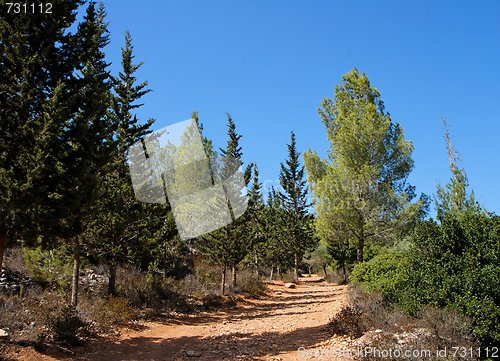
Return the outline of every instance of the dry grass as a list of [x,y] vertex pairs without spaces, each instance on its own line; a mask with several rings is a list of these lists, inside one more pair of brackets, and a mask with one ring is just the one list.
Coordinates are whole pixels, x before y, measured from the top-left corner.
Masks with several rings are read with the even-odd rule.
[[[471,322],[456,311],[442,309],[435,307],[426,307],[422,312],[420,318],[413,318],[386,302],[379,293],[367,293],[359,287],[352,287],[350,295],[350,305],[341,310],[331,321],[329,326],[332,333],[348,336],[355,340],[351,346],[356,347],[368,347],[379,350],[399,350],[400,354],[396,357],[391,357],[386,354],[376,353],[364,355],[363,360],[441,360],[446,359],[435,354],[436,350],[451,350],[455,347],[463,347],[467,349],[476,349],[480,345],[471,335]],[[467,355],[460,360],[476,360],[474,356]],[[433,351],[431,357],[420,351],[427,350]]]

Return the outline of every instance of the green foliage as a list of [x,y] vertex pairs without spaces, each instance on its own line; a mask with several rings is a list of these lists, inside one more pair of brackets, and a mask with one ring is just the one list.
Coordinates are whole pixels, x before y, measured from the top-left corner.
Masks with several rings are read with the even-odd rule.
[[[231,267],[233,273],[232,284],[234,289],[236,285],[236,268],[253,248],[255,238],[255,234],[253,230],[248,234],[248,223],[255,214],[255,209],[250,213],[248,212],[235,219],[234,210],[243,206],[240,204],[234,204],[235,198],[239,198],[236,202],[240,201],[239,197],[228,197],[232,194],[240,195],[240,190],[234,188],[234,185],[229,182],[223,186],[226,197],[223,204],[218,203],[217,207],[229,207],[232,219],[231,223],[206,235],[204,235],[197,240],[197,245],[212,264],[220,265],[223,271],[221,286],[221,293],[225,293],[225,273],[228,267]],[[222,156],[220,169],[214,169],[213,177],[225,180],[228,178],[243,164],[242,159],[242,149],[239,144],[241,137],[236,131],[236,127],[235,123],[229,114],[227,114],[228,120],[228,137],[226,147],[221,150]],[[245,174],[245,186],[250,182],[250,169],[254,166],[250,163]],[[252,202],[259,201],[255,189]],[[205,141],[205,148],[212,143]],[[214,151],[210,150],[206,153],[214,155]],[[257,204],[250,205],[255,208]],[[229,198],[234,202],[229,202]],[[256,181],[258,184],[258,177]]]
[[63,249],[44,250],[44,249],[40,247],[34,248],[23,248],[22,251],[25,264],[28,269],[39,282],[44,283],[51,283],[56,282],[59,288],[63,290],[66,290],[69,284],[68,276],[71,272],[71,259]]
[[419,315],[424,305],[432,305],[444,308],[459,310],[473,320],[473,334],[485,345],[492,345],[500,340],[500,331],[498,320],[500,316],[500,291],[497,286],[500,281],[500,218],[483,213],[465,212],[458,218],[452,213],[448,213],[441,223],[437,223],[433,220],[422,222],[417,228],[413,237],[413,245],[409,251],[388,250],[377,255],[370,261],[356,265],[351,275],[352,282],[365,284],[368,289],[382,291],[386,299],[400,304],[402,308],[414,315]]
[[324,98],[319,112],[326,129],[330,145],[329,160],[321,160],[315,151],[310,150],[304,154],[304,158],[310,184],[315,197],[317,214],[316,229],[321,239],[335,246],[338,250],[336,257],[342,265],[347,261],[346,252],[352,239],[358,243],[357,261],[364,261],[364,243],[374,242],[385,243],[393,241],[410,228],[421,214],[424,202],[411,203],[415,189],[407,183],[407,177],[413,167],[411,156],[414,146],[404,138],[403,131],[399,124],[394,122],[384,108],[384,104],[377,89],[372,86],[365,74],[360,74],[356,68],[343,76],[343,83],[335,88],[335,100]]
[[457,166],[458,156],[451,143],[450,136],[446,128],[445,136],[447,143],[452,177],[450,183],[444,187],[439,187],[436,199],[438,221],[433,220],[421,221],[410,238],[410,246],[397,251],[393,250],[375,256],[371,261],[356,266],[352,275],[352,280],[366,285],[373,290],[381,290],[386,298],[399,303],[405,310],[415,315],[420,314],[425,304],[442,308],[459,310],[462,314],[471,318],[473,335],[479,339],[483,346],[498,344],[500,340],[500,290],[498,286],[500,282],[500,218],[483,210],[475,201],[472,193],[468,194],[467,188],[468,184],[465,172]]
[[385,297],[391,301],[396,301],[402,298],[401,292],[404,292],[404,287],[408,277],[408,271],[409,261],[408,257],[405,253],[390,249],[382,251],[370,260],[362,263],[356,264],[353,269],[350,275],[350,279],[352,283],[362,283],[371,291],[382,291]]
[[317,239],[313,231],[313,217],[306,211],[310,205],[308,201],[308,191],[304,171],[304,167],[300,162],[300,154],[296,148],[296,139],[295,135],[292,131],[290,142],[287,146],[288,150],[287,158],[284,163],[280,163],[280,173],[279,178],[282,191],[277,193],[280,207],[284,210],[281,214],[286,225],[281,235],[284,239],[287,247],[293,256],[292,260],[293,264],[295,281],[298,279],[298,268],[306,251],[313,250],[317,243]]
[[293,267],[294,255],[294,250],[289,246],[287,238],[285,236],[288,231],[288,216],[286,211],[282,206],[276,190],[272,188],[268,195],[267,203],[262,211],[262,225],[265,238],[264,242],[258,244],[256,250],[260,255],[264,262],[272,268],[279,268],[283,270]]
[[10,241],[21,238],[29,242],[41,233],[49,234],[57,222],[56,211],[51,205],[57,197],[56,190],[62,175],[66,171],[57,158],[65,141],[62,135],[64,130],[62,119],[69,118],[70,111],[68,106],[73,96],[69,84],[77,62],[73,55],[77,53],[73,36],[68,30],[74,24],[77,9],[83,2],[79,0],[70,0],[54,4],[57,10],[52,17],[40,12],[34,13],[7,14],[7,8],[2,6],[0,18],[0,62],[2,66],[2,74],[0,80],[0,164],[0,269],[2,265],[4,237]]
[[415,304],[432,304],[442,307],[456,308],[474,320],[474,334],[485,344],[492,344],[500,341],[500,291],[497,286],[500,282],[500,218],[486,214],[468,211],[458,216],[449,212],[438,225],[433,221],[424,222],[418,229],[414,238],[414,246],[410,252],[408,295],[406,299],[401,300],[404,306],[412,310]]

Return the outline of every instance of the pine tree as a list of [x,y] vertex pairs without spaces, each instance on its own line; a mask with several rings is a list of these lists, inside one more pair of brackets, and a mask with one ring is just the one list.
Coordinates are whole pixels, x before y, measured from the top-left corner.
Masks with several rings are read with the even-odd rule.
[[415,189],[407,183],[407,178],[413,166],[411,156],[413,145],[405,139],[400,125],[392,121],[390,115],[386,112],[378,90],[371,85],[366,75],[355,69],[343,76],[343,83],[335,88],[335,100],[324,99],[319,113],[326,128],[331,148],[328,161],[321,160],[315,152],[309,151],[304,157],[310,183],[315,196],[317,216],[316,228],[321,238],[332,246],[341,245],[339,252],[345,252],[350,239],[357,241],[357,260],[361,263],[364,259],[364,247],[367,242],[380,242],[387,243],[409,229],[422,214],[424,200],[411,204]]
[[287,145],[288,151],[288,156],[284,164],[280,163],[280,174],[279,176],[280,184],[283,190],[278,193],[283,206],[287,213],[289,227],[286,236],[288,245],[293,252],[294,279],[298,281],[298,272],[299,264],[306,250],[310,249],[314,247],[315,239],[310,229],[311,217],[306,213],[309,206],[307,199],[307,186],[304,174],[304,167],[300,163],[300,154],[297,152],[295,135],[292,131],[290,143]]

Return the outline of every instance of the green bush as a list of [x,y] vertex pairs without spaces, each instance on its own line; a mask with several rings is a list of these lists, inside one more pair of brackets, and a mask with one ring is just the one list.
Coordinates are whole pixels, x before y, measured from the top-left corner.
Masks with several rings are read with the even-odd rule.
[[71,258],[61,249],[45,250],[40,247],[34,248],[29,248],[25,247],[22,250],[24,261],[26,266],[32,275],[38,282],[43,284],[47,283],[56,285],[61,289],[66,290],[69,286],[69,278],[72,272],[71,267],[72,267]]
[[451,213],[443,216],[440,223],[433,220],[422,222],[415,231],[410,248],[403,251],[390,250],[380,253],[369,261],[355,266],[351,275],[351,282],[364,284],[369,290],[381,291],[386,299],[399,304],[406,311],[415,316],[420,316],[424,304],[451,310],[455,309],[472,319],[473,334],[480,340],[483,346],[493,345],[500,342],[500,258],[500,218],[481,212],[470,211],[457,215]]
[[414,245],[409,254],[408,283],[405,290],[406,296],[400,298],[400,303],[407,309],[414,309],[416,304],[429,304],[459,310],[465,315],[473,319],[473,334],[479,338],[484,346],[500,343],[500,273],[500,218],[479,212],[467,212],[457,216],[450,214],[444,217],[439,224],[431,220],[423,223],[418,227],[414,237]]
[[364,284],[370,291],[381,291],[386,298],[391,301],[397,301],[401,298],[405,283],[408,277],[407,273],[409,262],[408,256],[404,252],[393,250],[385,250],[376,255],[369,261],[357,264],[351,273],[350,278],[351,282],[357,284]]

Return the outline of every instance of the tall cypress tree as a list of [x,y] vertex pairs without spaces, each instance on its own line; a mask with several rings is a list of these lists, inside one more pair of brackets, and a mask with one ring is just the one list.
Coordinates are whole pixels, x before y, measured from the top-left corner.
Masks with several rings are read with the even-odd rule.
[[65,171],[55,159],[58,149],[54,146],[59,142],[64,123],[61,119],[68,118],[69,109],[64,107],[73,92],[68,85],[76,65],[73,36],[68,30],[75,21],[77,8],[83,1],[77,0],[55,2],[53,14],[49,16],[39,13],[7,14],[7,5],[0,8],[0,105],[0,187],[0,270],[2,266],[4,248],[8,239],[22,238],[28,241],[41,232],[49,234],[49,229],[54,225],[52,212],[48,208],[52,200],[58,196],[52,191],[56,188],[57,174]]
[[294,251],[289,245],[287,236],[290,226],[288,212],[283,206],[278,191],[273,187],[268,194],[268,198],[265,206],[263,210],[262,224],[265,238],[264,242],[258,245],[258,248],[261,252],[263,259],[270,265],[271,269],[270,279],[272,280],[275,267],[278,272],[278,276],[281,276],[281,271],[287,268],[293,267]]
[[307,213],[307,208],[309,204],[307,200],[307,186],[304,174],[304,167],[300,163],[300,154],[297,152],[295,134],[291,131],[291,137],[290,144],[287,145],[288,151],[288,156],[285,162],[280,164],[280,174],[279,176],[280,184],[283,189],[279,194],[280,199],[289,219],[289,229],[287,236],[289,246],[293,252],[294,278],[298,281],[298,270],[299,264],[305,252],[313,246],[315,241],[310,228],[311,217]]
[[[211,262],[220,265],[222,269],[221,288],[221,294],[225,293],[226,274],[229,266],[232,272],[231,283],[234,289],[236,286],[236,269],[238,265],[245,257],[249,250],[248,244],[245,242],[243,225],[245,221],[245,215],[235,220],[232,210],[231,213],[234,222],[227,225],[222,228],[200,238],[198,244],[201,249]],[[222,162],[220,171],[222,180],[230,176],[243,164],[242,159],[242,149],[239,144],[241,137],[236,131],[236,126],[230,115],[227,113],[228,123],[228,138],[226,148],[220,149],[223,156],[221,162]],[[248,184],[251,174],[252,165],[251,164],[246,167],[244,174],[245,184]],[[227,198],[227,206],[231,209],[232,206]],[[226,189],[226,193],[231,192],[231,190]]]
[[104,6],[101,4],[97,10],[95,3],[91,2],[87,8],[85,16],[77,31],[77,41],[80,51],[78,55],[79,69],[75,82],[78,91],[75,95],[74,116],[68,121],[65,136],[65,147],[61,155],[61,160],[68,171],[64,189],[64,204],[60,204],[65,214],[63,221],[64,225],[63,236],[72,250],[73,256],[73,269],[71,303],[76,306],[78,299],[78,283],[81,252],[84,250],[85,243],[82,236],[91,221],[93,214],[97,212],[98,186],[99,176],[111,160],[116,144],[116,140],[113,136],[116,130],[116,125],[110,113],[111,99],[111,78],[103,49],[109,42]]
[[[133,48],[131,35],[128,31],[125,35],[125,44],[122,50],[122,68],[117,78],[113,78],[113,86],[114,94],[112,100],[111,120],[114,124],[116,131],[115,137],[116,145],[113,150],[112,159],[99,175],[99,211],[95,213],[87,233],[93,241],[92,252],[100,258],[105,260],[109,270],[108,290],[113,295],[116,291],[116,269],[118,262],[124,261],[131,252],[134,247],[140,247],[138,240],[140,237],[137,233],[139,227],[138,223],[141,219],[141,210],[153,208],[165,208],[165,206],[149,207],[140,204],[135,198],[127,165],[126,153],[130,146],[149,133],[155,119],[150,119],[142,125],[133,111],[141,106],[140,99],[150,91],[147,87],[147,82],[137,83],[135,74],[143,63],[134,64]],[[155,212],[150,213],[160,216]],[[162,215],[166,218],[166,212]],[[103,225],[102,219],[106,220]]]
[[264,199],[262,193],[262,184],[259,177],[259,172],[257,164],[253,163],[253,174],[251,186],[248,192],[248,209],[245,216],[244,229],[244,236],[247,241],[248,246],[251,251],[249,255],[251,258],[248,263],[252,264],[255,269],[257,276],[260,276],[260,266],[263,256],[263,248],[261,245],[265,242],[264,211]]

